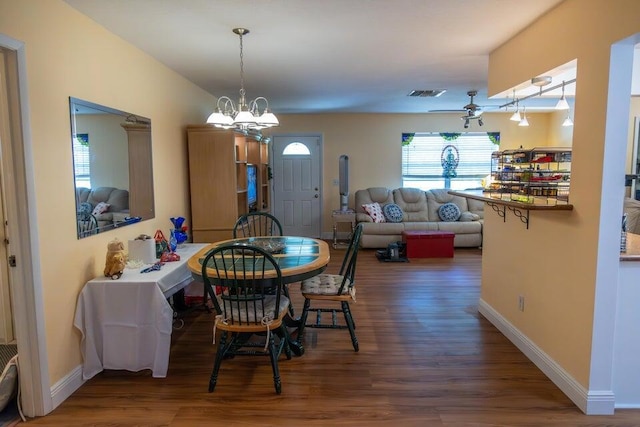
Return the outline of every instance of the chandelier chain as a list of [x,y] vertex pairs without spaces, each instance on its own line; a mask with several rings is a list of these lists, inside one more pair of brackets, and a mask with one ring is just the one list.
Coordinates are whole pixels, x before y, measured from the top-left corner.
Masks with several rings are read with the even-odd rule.
[[241,104],[245,104],[245,99],[244,78],[244,65],[243,58],[244,60],[243,49],[243,34],[241,33],[239,34],[240,44],[240,96],[240,100]]

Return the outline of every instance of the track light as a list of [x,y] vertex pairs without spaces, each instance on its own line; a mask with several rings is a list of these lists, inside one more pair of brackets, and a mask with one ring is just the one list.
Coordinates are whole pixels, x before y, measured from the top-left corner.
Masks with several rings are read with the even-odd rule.
[[518,126],[522,126],[524,127],[529,126],[528,119],[527,121],[526,114],[526,108],[523,108],[523,115],[521,120],[518,124]]
[[568,103],[565,98],[565,81],[563,81],[562,86],[562,93],[561,97],[555,107],[556,110],[567,110],[570,108]]
[[[521,121],[521,117],[519,112],[519,108],[518,101],[516,98],[516,110],[510,118],[511,121],[515,121],[519,122]],[[515,97],[515,90],[514,92],[514,99]]]
[[563,120],[562,126],[565,127],[573,126],[573,122],[570,117],[569,112],[567,112],[567,116],[564,121]]

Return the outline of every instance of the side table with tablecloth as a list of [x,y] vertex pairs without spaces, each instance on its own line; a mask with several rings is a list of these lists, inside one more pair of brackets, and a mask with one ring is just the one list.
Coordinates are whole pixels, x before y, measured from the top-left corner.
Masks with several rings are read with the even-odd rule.
[[126,269],[119,280],[111,280],[105,277],[96,278],[86,283],[77,301],[74,326],[82,332],[81,349],[84,361],[83,370],[83,379],[89,379],[104,369],[123,369],[133,371],[151,369],[153,377],[166,377],[168,366],[173,316],[173,310],[167,299],[192,282],[193,277],[187,266],[188,259],[207,244],[185,244],[176,251],[181,257],[180,261],[165,263],[160,270],[142,273],[141,269]]

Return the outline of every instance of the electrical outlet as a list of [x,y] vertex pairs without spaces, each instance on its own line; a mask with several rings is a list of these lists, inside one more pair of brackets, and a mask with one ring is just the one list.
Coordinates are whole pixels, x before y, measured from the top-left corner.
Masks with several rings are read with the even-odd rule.
[[524,296],[520,295],[518,298],[518,307],[519,311],[520,311],[524,312],[525,304],[525,300]]

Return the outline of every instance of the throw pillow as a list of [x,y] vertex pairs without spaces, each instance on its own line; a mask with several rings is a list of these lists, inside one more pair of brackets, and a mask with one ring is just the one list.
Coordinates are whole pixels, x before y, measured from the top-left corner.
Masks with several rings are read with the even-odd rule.
[[91,214],[93,210],[93,206],[88,202],[81,202],[78,207],[78,213],[81,217],[85,218]]
[[402,222],[403,218],[403,211],[398,205],[393,203],[390,203],[383,206],[383,213],[386,221],[392,223],[397,223]]
[[111,205],[104,202],[100,202],[94,208],[92,213],[94,216],[99,215],[105,212],[109,209],[110,206]]
[[438,208],[438,215],[441,220],[447,222],[455,222],[460,218],[461,214],[459,207],[453,203],[445,203]]
[[374,223],[381,223],[385,222],[385,218],[381,207],[379,203],[375,202],[370,204],[363,204],[362,207],[368,215],[372,218]]

